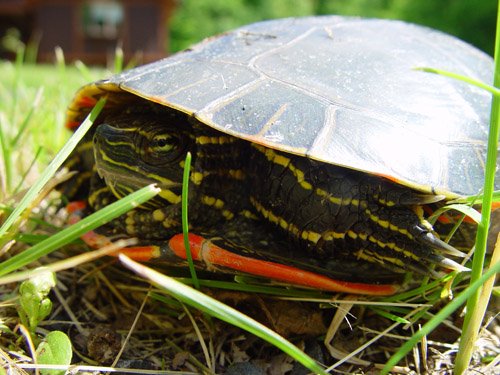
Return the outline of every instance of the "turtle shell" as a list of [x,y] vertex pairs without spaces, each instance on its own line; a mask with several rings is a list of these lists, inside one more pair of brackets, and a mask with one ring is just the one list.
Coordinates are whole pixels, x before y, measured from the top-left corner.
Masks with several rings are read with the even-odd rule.
[[127,71],[87,86],[81,90],[70,108],[68,125],[76,126],[98,96],[110,93],[107,106],[133,104],[137,99],[126,92],[179,110],[222,132],[270,147],[329,163],[383,176],[422,191],[453,196],[477,194],[481,190],[484,171],[491,100],[491,95],[484,90],[457,80],[415,70],[416,67],[429,67],[451,71],[488,83],[493,81],[493,60],[486,54],[456,38],[428,28],[398,21],[319,16],[306,18],[292,18],[255,23],[208,39],[182,52],[162,60]]

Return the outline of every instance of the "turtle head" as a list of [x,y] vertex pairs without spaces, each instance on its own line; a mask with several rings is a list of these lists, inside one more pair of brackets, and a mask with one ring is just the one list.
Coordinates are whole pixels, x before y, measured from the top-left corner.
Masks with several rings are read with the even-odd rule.
[[163,121],[161,117],[140,115],[140,116],[127,115],[108,119],[103,123],[97,126],[94,136],[94,155],[98,174],[106,183],[111,192],[118,198],[122,197],[153,182],[163,190],[152,204],[157,207],[180,202],[184,160],[188,149],[189,136],[180,132],[178,127],[173,124]]

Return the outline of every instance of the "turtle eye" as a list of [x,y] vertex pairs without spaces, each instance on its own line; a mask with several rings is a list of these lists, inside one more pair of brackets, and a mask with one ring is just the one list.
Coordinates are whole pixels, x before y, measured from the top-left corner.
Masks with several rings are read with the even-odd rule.
[[161,135],[157,135],[150,141],[149,146],[149,152],[162,153],[167,153],[174,149],[176,147],[175,142],[175,141],[170,135],[166,134],[159,134]]
[[158,165],[170,162],[176,159],[182,152],[181,142],[180,138],[173,134],[164,133],[156,134],[149,140],[145,150],[145,160],[146,162],[154,165]]

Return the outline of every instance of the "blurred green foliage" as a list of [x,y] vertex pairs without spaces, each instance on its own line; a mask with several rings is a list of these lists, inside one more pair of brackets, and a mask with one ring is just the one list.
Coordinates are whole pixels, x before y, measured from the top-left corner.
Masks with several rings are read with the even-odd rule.
[[307,15],[334,14],[396,19],[404,20],[432,27],[454,35],[473,44],[492,55],[496,23],[497,5],[496,0],[179,0],[176,11],[170,25],[171,52],[178,51],[206,37],[250,23],[273,18],[307,16]]

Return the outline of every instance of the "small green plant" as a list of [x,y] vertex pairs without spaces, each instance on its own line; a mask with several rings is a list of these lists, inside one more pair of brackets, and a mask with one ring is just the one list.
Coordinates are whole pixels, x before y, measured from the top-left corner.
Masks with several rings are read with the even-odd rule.
[[[72,356],[72,348],[70,340],[67,335],[60,331],[52,331],[46,335],[44,341],[41,342],[36,351],[39,364],[52,365],[70,365]],[[53,375],[64,374],[66,370],[41,369],[40,373],[44,375]]]
[[[58,331],[53,331],[46,335],[43,341],[36,335],[35,331],[40,322],[46,318],[50,313],[52,309],[52,303],[48,296],[49,292],[56,284],[56,278],[54,273],[49,271],[38,274],[32,278],[23,282],[20,287],[19,292],[20,296],[18,309],[18,313],[22,324],[27,328],[32,341],[36,347],[36,356],[39,364],[46,364],[69,365],[72,357],[72,347],[69,339],[65,333]],[[65,370],[54,370],[43,369],[39,372],[48,375],[64,374]]]
[[27,327],[32,337],[35,338],[35,330],[40,322],[48,316],[52,309],[52,303],[48,296],[49,292],[55,285],[56,281],[55,274],[49,272],[45,272],[33,278],[23,282],[19,290],[20,298],[20,304],[18,309],[18,313],[22,324]]

